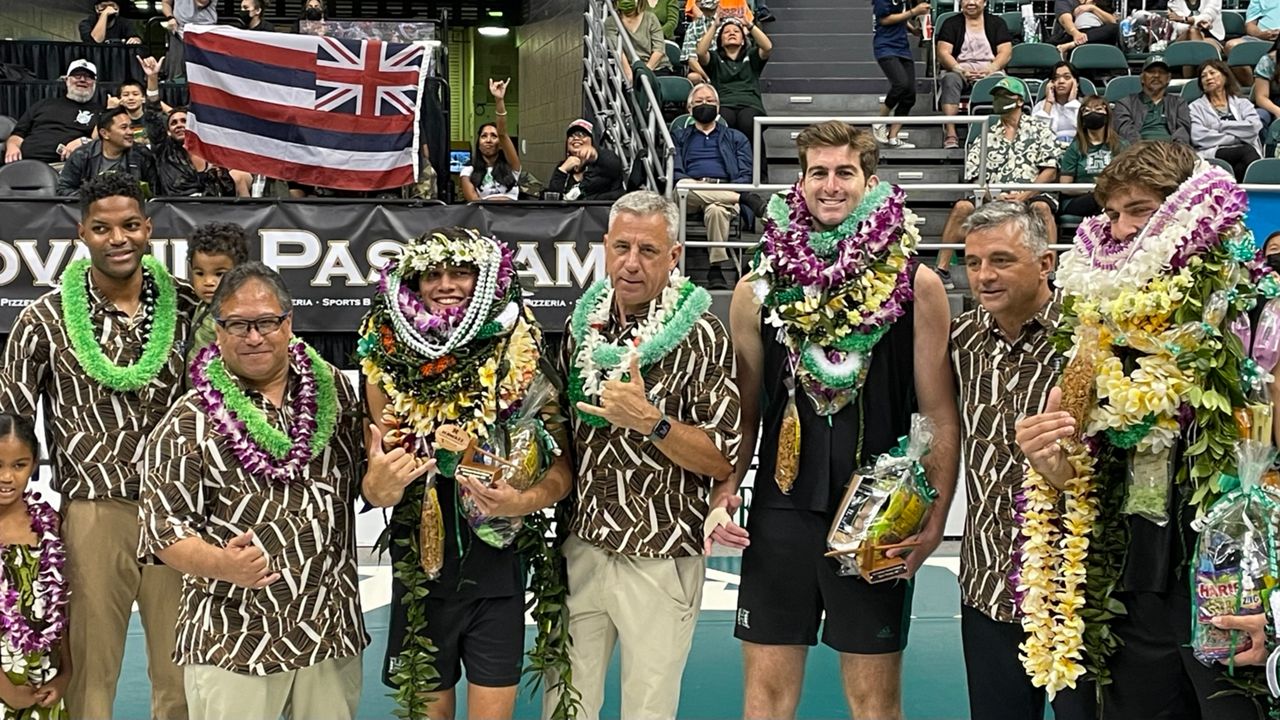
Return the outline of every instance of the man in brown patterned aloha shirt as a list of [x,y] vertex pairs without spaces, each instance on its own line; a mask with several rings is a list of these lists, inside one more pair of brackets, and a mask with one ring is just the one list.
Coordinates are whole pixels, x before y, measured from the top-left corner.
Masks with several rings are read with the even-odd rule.
[[[1037,720],[1044,715],[1045,691],[1034,687],[1020,661],[1018,645],[1025,639],[1008,578],[1020,528],[1015,519],[1015,497],[1022,485],[1025,459],[1014,440],[1016,419],[1038,412],[1057,378],[1060,359],[1049,339],[1061,315],[1060,298],[1050,289],[1048,278],[1055,264],[1041,217],[1022,203],[999,201],[985,204],[967,218],[962,228],[965,240],[965,268],[978,306],[952,320],[950,356],[959,387],[966,490],[968,504],[960,557],[961,623],[971,717],[1004,720]],[[1053,702],[1055,716],[1064,720],[1093,718],[1093,683],[1081,683],[1081,689],[1059,692]]]
[[[727,332],[716,316],[706,309],[700,313],[671,313],[669,327],[688,320],[683,338],[637,373],[626,349],[614,371],[632,371],[604,382],[600,392],[572,405],[571,418],[576,471],[570,536],[562,549],[567,561],[573,685],[582,693],[583,719],[596,720],[602,703],[605,677],[615,643],[623,645],[622,718],[674,718],[677,710],[681,680],[700,607],[705,570],[703,529],[711,489],[728,479],[738,443],[739,395],[732,376],[733,354]],[[600,307],[607,316],[584,338],[626,347],[650,317],[670,310],[668,289],[681,252],[677,237],[679,219],[675,204],[655,193],[638,190],[615,202],[604,241],[608,289],[613,301]],[[563,358],[566,375],[574,374],[583,337],[576,337],[572,320]],[[554,708],[557,698],[548,694],[543,710]],[[593,286],[581,304],[604,286]]]

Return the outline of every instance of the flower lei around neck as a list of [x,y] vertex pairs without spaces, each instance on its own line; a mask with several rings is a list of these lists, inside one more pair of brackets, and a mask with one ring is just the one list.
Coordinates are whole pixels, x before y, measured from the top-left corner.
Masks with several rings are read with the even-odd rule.
[[150,326],[141,356],[132,364],[122,367],[108,359],[98,343],[89,306],[88,279],[91,263],[88,259],[72,261],[61,275],[62,314],[73,354],[84,371],[99,384],[118,392],[135,391],[149,384],[168,362],[177,327],[177,292],[174,282],[161,262],[151,255],[145,255],[142,260],[144,295],[149,281],[155,285],[158,296],[149,318]]
[[52,507],[41,500],[39,494],[29,491],[23,497],[33,530],[38,537],[39,549],[39,566],[31,590],[34,600],[32,610],[34,617],[43,627],[37,631],[32,622],[22,614],[20,589],[11,583],[8,573],[0,573],[0,622],[5,634],[5,642],[13,649],[25,655],[47,653],[58,645],[66,628],[67,618],[66,610],[69,593],[62,573],[65,560],[65,548],[58,531],[58,517]]
[[316,351],[296,337],[289,345],[290,365],[297,370],[297,385],[291,404],[292,423],[287,433],[273,426],[263,411],[254,405],[229,374],[216,344],[206,347],[195,358],[189,372],[199,405],[215,424],[218,431],[226,436],[239,463],[248,473],[282,483],[298,481],[305,467],[325,450],[334,431],[338,415],[336,384],[332,370]]
[[572,411],[582,421],[593,427],[605,427],[609,422],[598,416],[578,410],[576,404],[581,401],[595,402],[607,381],[621,380],[629,373],[633,360],[637,360],[642,372],[660,361],[687,337],[711,304],[710,293],[681,276],[674,276],[651,306],[646,318],[632,327],[629,333],[615,341],[607,341],[603,334],[615,308],[613,287],[608,279],[601,279],[592,284],[577,303],[571,316],[569,330],[575,344],[568,382],[568,393]]
[[[382,417],[388,428],[383,444],[402,448],[421,458],[433,456],[435,430],[446,423],[460,426],[481,443],[492,441],[502,425],[520,412],[529,389],[538,374],[542,352],[540,328],[524,305],[511,249],[499,240],[470,231],[468,241],[436,234],[407,243],[403,256],[385,266],[371,312],[362,322],[357,352],[366,381],[382,389],[388,399]],[[555,677],[561,700],[552,717],[574,717],[580,698],[571,681],[565,582],[549,519],[542,512],[526,516],[513,544],[530,572],[529,588],[538,602],[531,611],[539,630],[525,673],[540,682],[544,671]],[[396,717],[417,718],[425,716],[424,695],[436,688],[435,655],[421,602],[411,595],[407,600],[406,640],[396,663]],[[443,265],[469,265],[477,269],[477,286],[465,308],[432,313],[415,290],[419,274]],[[410,487],[392,512],[392,525],[417,528],[429,508],[425,477]],[[398,580],[410,588],[435,588],[421,564],[420,534],[414,532],[405,546],[409,552],[392,566]],[[389,525],[375,545],[386,550],[392,541]]]
[[1237,336],[1223,329],[1262,298],[1280,295],[1280,282],[1259,257],[1251,233],[1242,225],[1248,198],[1226,173],[1213,167],[1190,177],[1163,203],[1137,238],[1127,244],[1112,238],[1106,217],[1086,219],[1077,232],[1074,248],[1063,255],[1056,280],[1065,293],[1063,319],[1053,340],[1060,351],[1072,356],[1061,385],[1084,388],[1082,437],[1066,445],[1076,476],[1061,493],[1029,468],[1017,498],[1017,518],[1021,526],[1011,580],[1026,639],[1020,647],[1023,664],[1034,685],[1044,687],[1051,698],[1087,672],[1107,683],[1107,661],[1119,643],[1105,626],[1118,613],[1112,591],[1119,583],[1127,541],[1127,525],[1122,516],[1138,498],[1132,485],[1096,478],[1100,464],[1107,464],[1107,476],[1126,465],[1127,453],[1166,453],[1188,432],[1193,441],[1183,450],[1176,477],[1185,501],[1202,513],[1220,494],[1219,473],[1234,473],[1234,441],[1239,436],[1232,409],[1247,405],[1243,382],[1246,354]]
[[919,239],[915,215],[905,207],[905,193],[896,186],[882,182],[869,189],[855,210],[834,230],[816,231],[799,182],[785,196],[775,195],[769,202],[765,232],[750,275],[757,300],[763,305],[765,323],[779,329],[779,337],[788,350],[799,380],[821,414],[835,414],[859,392],[870,364],[871,351],[896,320],[904,315],[913,294],[910,263]]

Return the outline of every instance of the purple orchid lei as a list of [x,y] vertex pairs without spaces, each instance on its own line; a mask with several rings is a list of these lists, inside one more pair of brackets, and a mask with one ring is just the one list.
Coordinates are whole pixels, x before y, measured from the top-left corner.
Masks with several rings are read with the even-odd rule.
[[32,529],[39,537],[39,567],[32,589],[35,599],[34,614],[44,621],[44,627],[38,632],[21,612],[20,594],[6,576],[0,576],[0,624],[3,628],[9,645],[24,655],[49,652],[61,639],[67,623],[66,609],[69,593],[62,573],[65,562],[65,548],[58,531],[58,517],[52,507],[41,501],[38,493],[26,492],[23,497],[31,522]]
[[292,442],[282,461],[278,461],[254,439],[240,413],[230,406],[223,392],[219,390],[209,376],[209,365],[221,355],[216,345],[209,345],[197,355],[190,369],[190,375],[199,405],[214,423],[217,430],[227,438],[238,461],[245,470],[251,474],[286,483],[300,476],[302,470],[313,458],[312,439],[317,430],[317,384],[312,361],[303,342],[294,342],[289,347],[290,359],[299,369],[298,387],[294,394],[292,411],[293,419],[288,435]]

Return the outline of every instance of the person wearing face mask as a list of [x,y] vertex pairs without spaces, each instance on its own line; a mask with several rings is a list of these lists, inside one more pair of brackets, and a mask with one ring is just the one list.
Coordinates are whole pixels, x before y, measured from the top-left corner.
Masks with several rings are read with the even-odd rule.
[[[738,283],[731,302],[730,322],[742,403],[742,436],[731,481],[713,490],[710,508],[734,513],[742,504],[737,492],[761,444],[747,528],[727,520],[712,528],[708,541],[744,550],[734,634],[743,644],[744,718],[794,718],[801,699],[808,649],[820,641],[838,653],[845,700],[852,717],[901,720],[901,662],[908,638],[913,576],[939,544],[958,473],[958,419],[951,368],[947,356],[949,309],[945,290],[933,272],[912,261],[918,236],[903,191],[875,177],[879,148],[872,134],[836,120],[804,128],[796,140],[802,177],[790,191],[772,197],[762,245],[753,270]],[[923,460],[927,482],[939,493],[920,533],[903,540],[914,548],[889,550],[890,555],[905,556],[906,575],[877,584],[839,573],[840,563],[825,555],[827,534],[853,471],[896,446],[917,413],[931,419],[936,429],[931,450]],[[799,442],[780,431],[791,412],[798,416]],[[851,334],[873,339],[856,350],[836,349]]]
[[246,29],[263,32],[275,32],[275,26],[263,18],[263,5],[262,0],[241,0],[236,16]]
[[1053,67],[1044,100],[1037,103],[1033,112],[1033,116],[1048,122],[1058,141],[1064,144],[1070,143],[1077,133],[1076,117],[1080,107],[1078,98],[1079,86],[1078,76],[1074,67],[1063,60]]
[[549,191],[560,193],[564,200],[615,200],[622,195],[622,163],[618,156],[604,146],[597,147],[592,139],[593,124],[583,119],[579,119],[571,123],[566,132],[566,159],[554,171],[547,187]]
[[[649,11],[647,6],[642,8],[638,0],[616,0],[616,7],[621,23],[638,58],[657,75],[671,75],[674,71],[665,50],[665,40],[662,23],[654,13]],[[605,22],[606,39],[610,49],[617,49],[619,42],[619,29],[611,16]],[[621,66],[628,83],[634,83],[630,63],[622,62]]]
[[[986,162],[988,183],[1051,183],[1056,179],[1058,160],[1062,150],[1047,122],[1027,114],[1022,107],[1031,100],[1025,82],[1018,78],[1004,77],[993,87],[993,113],[1001,119],[987,131]],[[998,199],[1025,203],[1040,216],[1046,227],[1050,245],[1056,241],[1055,214],[1057,203],[1052,195],[1038,191],[1001,192]],[[955,203],[943,231],[943,243],[963,244],[962,223],[980,202],[976,192],[972,197],[961,199]],[[977,182],[979,175],[981,144],[975,141],[970,144],[966,154],[965,169],[966,182]],[[937,265],[945,285],[952,286],[948,268],[954,251],[946,249],[939,252]]]
[[[1077,121],[1080,130],[1059,159],[1059,181],[1063,183],[1092,183],[1111,161],[1127,144],[1116,132],[1110,120],[1110,107],[1106,99],[1097,95],[1085,97],[1079,108]],[[1062,203],[1059,210],[1059,216],[1092,217],[1102,211],[1093,193],[1088,191],[1074,196],[1068,191],[1063,192],[1068,196]]]
[[[1092,667],[1104,667],[1110,681],[1100,689],[1101,719],[1256,720],[1266,714],[1251,696],[1235,691],[1227,673],[1242,681],[1242,669],[1202,665],[1190,650],[1192,580],[1188,577],[1198,538],[1194,519],[1219,496],[1216,479],[1235,470],[1234,455],[1207,452],[1213,444],[1232,445],[1240,435],[1234,420],[1223,424],[1176,393],[1140,420],[1107,395],[1064,403],[1065,390],[1079,386],[1129,384],[1124,393],[1169,393],[1167,383],[1239,397],[1244,350],[1240,343],[1190,341],[1198,347],[1123,342],[1140,332],[1170,338],[1184,318],[1195,323],[1203,317],[1199,299],[1224,290],[1238,300],[1228,308],[1210,337],[1236,324],[1243,310],[1258,302],[1258,277],[1221,248],[1242,227],[1248,199],[1227,172],[1202,160],[1186,144],[1144,140],[1122,151],[1096,179],[1095,197],[1106,213],[1086,220],[1078,230],[1073,249],[1062,255],[1054,281],[1064,294],[1061,327],[1071,332],[1067,355],[1082,360],[1064,367],[1062,387],[1049,391],[1042,411],[1016,422],[1016,443],[1029,464],[1022,488],[1037,497],[1066,490],[1065,506],[1076,506],[1084,487],[1094,505],[1086,525],[1093,530],[1083,554],[1088,591],[1083,597],[1065,589],[1062,601],[1084,600],[1077,613],[1084,619],[1082,648],[1071,648],[1038,639],[1064,637],[1057,629],[1034,622],[1027,629],[1024,652],[1032,661],[1052,659],[1056,672],[1080,670],[1067,652],[1082,651]],[[1168,309],[1152,315],[1147,309],[1175,279],[1182,292],[1163,294]],[[1052,588],[1035,581],[1024,597],[1057,592],[1066,586],[1054,579]],[[1055,572],[1070,570],[1036,549],[1022,563],[1050,561]],[[1056,507],[1030,522],[1055,522],[1066,518]],[[1177,238],[1173,247],[1148,240],[1147,229],[1157,229],[1160,238]],[[1061,547],[1080,546],[1077,532],[1067,528]],[[1106,320],[1077,310],[1103,307]],[[1172,268],[1166,253],[1173,252],[1181,261]],[[1203,362],[1180,361],[1193,351]],[[1029,535],[1041,529],[1024,526]]]
[[325,8],[323,0],[306,0],[301,16],[295,23],[295,32],[301,32],[301,22],[306,21],[319,22],[325,20]]
[[82,42],[91,43],[123,42],[129,44],[140,44],[141,40],[132,22],[119,16],[120,9],[117,0],[95,0],[93,4],[93,13],[79,24],[79,34]]

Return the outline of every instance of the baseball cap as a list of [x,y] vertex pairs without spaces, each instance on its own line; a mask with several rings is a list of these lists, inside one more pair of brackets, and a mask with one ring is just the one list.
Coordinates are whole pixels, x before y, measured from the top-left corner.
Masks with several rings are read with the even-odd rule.
[[1145,71],[1158,65],[1167,71],[1171,68],[1161,55],[1152,55],[1143,63],[1142,70]]
[[572,135],[576,132],[583,132],[589,135],[593,135],[593,124],[583,119],[578,119],[570,123],[566,131],[566,136]]
[[84,72],[90,74],[96,79],[97,71],[96,66],[91,62],[85,59],[78,59],[71,62],[67,69],[65,76],[69,76],[77,72]]
[[1029,102],[1031,100],[1029,91],[1025,82],[1018,78],[1006,76],[996,83],[992,89],[993,93],[998,90],[1002,90],[1010,94],[1018,96],[1024,100]]

